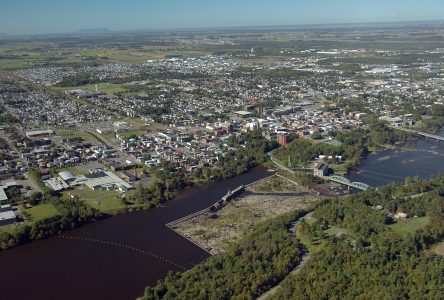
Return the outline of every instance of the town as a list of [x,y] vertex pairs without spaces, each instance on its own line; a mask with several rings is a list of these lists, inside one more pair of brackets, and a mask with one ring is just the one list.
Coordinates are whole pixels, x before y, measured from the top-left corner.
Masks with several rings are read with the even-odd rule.
[[[262,139],[284,147],[297,137],[340,147],[337,133],[369,128],[369,120],[377,120],[393,128],[412,128],[428,132],[434,128],[430,118],[436,108],[444,106],[443,65],[444,48],[420,49],[394,49],[368,47],[354,48],[301,47],[289,48],[270,47],[267,53],[264,48],[243,48],[243,44],[254,44],[254,40],[239,35],[223,42],[220,46],[226,50],[186,57],[179,55],[130,63],[116,61],[90,64],[35,66],[14,69],[1,77],[0,100],[2,114],[1,145],[3,159],[1,164],[2,204],[2,224],[7,231],[22,223],[33,219],[32,212],[40,210],[30,204],[47,190],[66,197],[78,197],[104,213],[115,213],[136,204],[128,201],[127,193],[133,193],[137,186],[147,187],[159,180],[153,170],[163,170],[166,162],[190,175],[218,168],[222,158],[237,150],[230,142],[252,132],[260,132]],[[323,177],[344,170],[329,166],[331,156],[320,153],[315,159],[298,167],[312,168],[311,174]],[[204,34],[196,37],[191,46],[204,49],[211,43]],[[179,35],[168,42],[179,48],[183,47],[184,41]],[[276,163],[278,168],[293,168],[290,158]],[[274,37],[277,45],[282,37],[278,32]],[[66,48],[77,53],[77,59],[83,50]],[[348,158],[340,155],[339,164]],[[105,197],[100,190],[111,192]]]

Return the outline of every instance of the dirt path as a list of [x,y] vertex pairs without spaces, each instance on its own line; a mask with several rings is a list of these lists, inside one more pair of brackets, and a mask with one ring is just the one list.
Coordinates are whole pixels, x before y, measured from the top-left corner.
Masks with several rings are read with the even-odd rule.
[[[307,264],[310,258],[310,254],[307,252],[305,252],[299,265],[292,271],[286,276],[293,276],[300,272],[303,267]],[[269,299],[281,288],[282,280],[278,285],[274,287],[259,297],[258,300],[262,300]],[[294,234],[296,230],[298,225],[305,219],[307,219],[311,218],[313,213],[310,213],[303,217],[302,217],[294,223],[292,225],[289,230],[292,234]],[[296,239],[295,235],[293,237]]]

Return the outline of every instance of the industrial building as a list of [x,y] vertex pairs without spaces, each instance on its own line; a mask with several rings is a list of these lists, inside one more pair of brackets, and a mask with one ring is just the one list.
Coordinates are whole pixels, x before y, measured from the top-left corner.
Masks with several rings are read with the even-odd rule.
[[122,192],[126,192],[134,187],[110,171],[106,171],[101,169],[93,169],[88,172],[90,173],[84,175],[76,176],[69,172],[60,172],[58,177],[55,177],[44,181],[45,185],[55,191],[62,191],[77,186],[85,185],[92,190],[114,190],[116,189]]
[[14,224],[16,220],[16,217],[10,205],[8,204],[9,205],[4,205],[0,206],[0,226]]
[[62,191],[70,188],[69,184],[61,178],[59,177],[55,177],[44,181],[45,186],[46,186],[56,192]]
[[127,192],[129,190],[133,189],[133,186],[123,180],[113,173],[109,171],[105,171],[101,169],[93,169],[95,170],[90,170],[89,174],[82,176],[77,177],[77,182],[82,183],[88,187],[92,190],[112,190],[117,189],[123,192]]
[[30,131],[26,132],[26,136],[29,138],[43,137],[48,136],[54,135],[56,133],[52,130],[40,130],[36,131]]

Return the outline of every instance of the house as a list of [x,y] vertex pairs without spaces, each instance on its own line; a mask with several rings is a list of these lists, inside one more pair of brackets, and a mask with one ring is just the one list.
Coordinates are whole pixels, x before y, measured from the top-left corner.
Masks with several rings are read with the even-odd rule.
[[313,171],[315,176],[323,177],[324,176],[328,176],[330,170],[328,165],[322,162],[318,163],[317,163]]

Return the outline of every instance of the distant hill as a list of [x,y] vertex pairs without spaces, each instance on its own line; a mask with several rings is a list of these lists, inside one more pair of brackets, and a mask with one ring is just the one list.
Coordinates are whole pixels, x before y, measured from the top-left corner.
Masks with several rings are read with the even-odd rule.
[[109,33],[114,32],[108,28],[87,28],[85,29],[81,29],[77,32],[80,33],[88,34],[105,33]]

